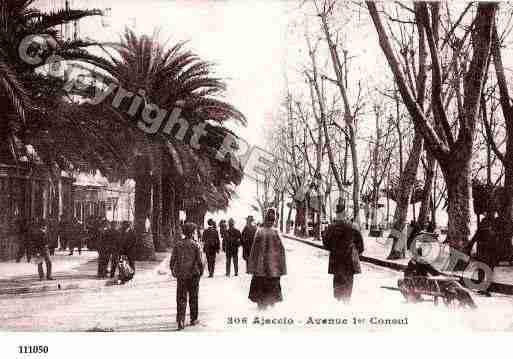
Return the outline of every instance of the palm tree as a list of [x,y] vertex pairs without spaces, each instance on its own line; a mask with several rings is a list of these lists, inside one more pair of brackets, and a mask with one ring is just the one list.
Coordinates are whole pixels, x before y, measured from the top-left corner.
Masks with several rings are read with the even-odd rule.
[[[29,159],[29,166],[33,161],[47,166],[51,184],[55,184],[61,169],[98,169],[108,174],[126,175],[126,162],[120,156],[121,151],[112,144],[106,136],[115,124],[104,123],[90,117],[85,108],[75,104],[64,86],[66,79],[50,76],[45,60],[52,54],[73,62],[83,62],[85,56],[88,60],[95,57],[87,53],[87,47],[95,44],[78,39],[65,41],[57,30],[57,26],[88,17],[102,14],[99,10],[61,10],[50,12],[42,12],[34,7],[34,0],[12,0],[0,2],[0,104],[4,113],[0,118],[0,162],[19,165],[18,160],[23,156]],[[24,41],[32,35],[45,35],[52,39],[48,47],[40,48],[41,61],[34,63],[19,55]],[[26,151],[26,145],[31,145],[35,150],[35,155]],[[30,47],[25,49],[28,53],[36,49]],[[58,211],[53,210],[52,214],[56,216]]]
[[[212,76],[212,65],[202,60],[191,51],[185,50],[183,41],[167,49],[159,42],[156,35],[138,37],[133,31],[126,29],[119,45],[112,46],[118,54],[110,56],[109,64],[92,58],[90,62],[109,74],[108,81],[113,81],[121,88],[141,96],[146,104],[152,103],[164,109],[173,109],[178,101],[183,101],[182,117],[186,118],[192,126],[205,121],[222,136],[230,132],[221,125],[226,121],[232,119],[244,124],[246,119],[234,106],[220,99],[226,88],[225,83],[220,79]],[[209,179],[208,164],[219,167],[224,165],[207,154],[171,137],[158,134],[152,137],[139,136],[134,143],[133,161],[136,186],[135,215],[135,228],[139,236],[143,235],[145,222],[152,211],[154,243],[159,248],[162,233],[166,236],[173,231],[180,204],[192,194],[181,190],[179,195],[175,189],[188,183],[200,183],[212,181],[213,177]],[[224,183],[239,183],[242,174],[232,175],[241,169],[231,170],[223,178]],[[129,106],[122,103],[119,107],[119,113],[126,118],[127,123],[134,124],[133,118],[127,114]],[[136,119],[140,116],[143,106],[133,115]],[[199,186],[206,191],[212,187]],[[153,207],[150,203],[153,192]],[[151,252],[151,248],[143,252]],[[173,218],[166,217],[172,214]]]
[[[125,114],[104,103],[96,106],[83,100],[92,96],[95,84],[81,89],[63,87],[66,79],[49,77],[43,63],[31,64],[19,58],[18,50],[21,39],[34,34],[46,34],[55,40],[50,48],[40,54],[43,59],[53,52],[68,62],[88,64],[84,67],[94,75],[101,68],[103,78],[108,82],[115,82],[125,89],[134,91],[145,90],[144,100],[153,102],[164,108],[172,108],[179,99],[185,102],[182,115],[197,122],[208,122],[222,137],[229,132],[221,124],[230,118],[244,123],[244,116],[230,104],[220,100],[226,86],[222,80],[211,76],[211,65],[201,60],[192,52],[184,50],[184,43],[179,43],[167,50],[154,37],[138,36],[127,30],[118,46],[114,46],[118,54],[107,59],[92,55],[86,47],[99,44],[79,40],[63,41],[55,26],[102,13],[98,10],[61,10],[50,13],[43,13],[32,7],[34,0],[12,1],[0,4],[0,80],[0,102],[5,110],[0,122],[0,132],[4,137],[0,150],[0,158],[10,157],[15,162],[19,156],[15,150],[30,143],[36,150],[38,161],[46,164],[51,173],[57,174],[59,169],[99,170],[110,179],[136,178],[136,230],[143,233],[146,219],[152,212],[157,221],[154,231],[159,237],[163,223],[174,228],[184,195],[175,190],[177,185],[185,183],[192,172],[183,168],[197,168],[197,157],[205,155],[173,139],[159,137],[149,138],[136,128]],[[227,183],[237,183],[241,173],[234,175],[238,170],[232,170],[218,177]],[[131,150],[126,149],[126,143],[135,144]],[[151,257],[153,251],[143,249]],[[153,209],[150,205],[153,191]]]
[[53,52],[67,59],[81,61],[81,54],[86,52],[85,48],[94,44],[80,40],[66,41],[61,38],[55,27],[59,25],[78,20],[90,16],[101,15],[100,10],[61,10],[49,13],[44,13],[33,7],[34,0],[12,0],[0,2],[0,101],[4,115],[0,120],[0,132],[2,136],[0,151],[0,158],[5,161],[10,155],[14,155],[13,150],[14,136],[27,121],[26,110],[31,109],[36,110],[41,109],[35,103],[35,98],[45,92],[49,85],[35,70],[43,66],[44,62],[34,64],[28,62],[20,57],[20,47],[25,39],[31,35],[46,35],[53,39],[54,48],[47,48],[41,55],[42,59],[46,58]]

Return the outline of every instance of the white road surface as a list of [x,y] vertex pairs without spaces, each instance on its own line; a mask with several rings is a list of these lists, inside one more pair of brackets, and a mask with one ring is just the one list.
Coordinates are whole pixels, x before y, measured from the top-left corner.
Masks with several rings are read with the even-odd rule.
[[[200,283],[200,326],[186,327],[185,331],[236,331],[241,332],[270,331],[354,331],[459,332],[483,330],[490,331],[513,331],[513,298],[496,294],[491,298],[474,296],[479,308],[475,311],[447,309],[443,305],[435,306],[429,301],[418,304],[406,304],[399,292],[379,288],[383,286],[395,287],[401,273],[367,264],[363,264],[363,273],[357,276],[351,305],[345,305],[334,300],[332,294],[332,276],[327,274],[328,259],[327,252],[284,238],[287,258],[288,274],[282,278],[283,301],[267,312],[257,312],[256,305],[247,299],[250,277],[245,272],[245,263],[239,258],[240,273],[238,277],[225,277],[224,256],[220,254],[214,278],[203,277]],[[176,283],[165,270],[151,278],[146,278],[127,285],[85,290],[72,290],[59,292],[0,297],[0,331],[172,331],[176,329],[175,317],[176,309],[175,295]],[[387,321],[395,324],[382,324]]]

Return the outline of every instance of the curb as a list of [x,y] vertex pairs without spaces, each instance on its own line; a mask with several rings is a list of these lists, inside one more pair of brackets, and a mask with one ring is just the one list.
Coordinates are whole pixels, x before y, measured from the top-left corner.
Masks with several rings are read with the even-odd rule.
[[112,280],[105,281],[101,280],[87,284],[83,283],[73,283],[63,284],[58,282],[58,280],[54,280],[51,284],[39,286],[24,286],[18,287],[4,288],[0,289],[0,295],[13,295],[26,294],[48,292],[54,292],[66,290],[85,289],[101,288],[109,286],[114,285],[114,281]]
[[[406,269],[406,265],[401,264],[362,255],[360,258],[361,261],[398,271],[403,271]],[[489,287],[489,291],[501,294],[509,295],[513,295],[513,285],[504,283],[492,282]],[[286,234],[282,234],[283,237],[293,240],[319,249],[326,250],[323,245],[317,244],[307,240],[302,239]],[[464,277],[458,275],[459,281],[465,287],[464,281]]]
[[[31,285],[15,287],[0,288],[0,296],[7,295],[14,295],[49,292],[55,292],[67,290],[86,289],[97,289],[117,285],[117,279],[112,278],[106,279],[94,279],[92,278],[85,281],[84,280],[70,283],[63,283],[58,280],[51,281],[49,284],[29,286]],[[157,273],[158,270],[168,258],[168,254],[163,255],[163,251],[158,253],[156,253],[157,259],[154,267],[139,274],[138,278],[142,278]],[[164,258],[159,259],[160,255]]]

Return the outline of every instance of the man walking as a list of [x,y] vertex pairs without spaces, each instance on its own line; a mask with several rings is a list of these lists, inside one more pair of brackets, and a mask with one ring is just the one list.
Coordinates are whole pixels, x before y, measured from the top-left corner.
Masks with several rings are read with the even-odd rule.
[[243,230],[242,233],[242,242],[243,254],[243,258],[246,262],[246,266],[247,266],[247,262],[250,254],[254,239],[257,228],[254,224],[254,220],[253,216],[248,216],[246,220],[246,225]]
[[107,276],[107,272],[109,261],[112,255],[115,251],[114,247],[117,245],[118,241],[117,236],[117,232],[115,228],[115,222],[111,222],[110,224],[106,224],[107,228],[104,230],[98,245],[98,255],[99,253],[98,262],[98,278],[104,278]]
[[187,301],[189,296],[190,322],[191,326],[197,324],[198,316],[198,302],[199,282],[204,270],[204,266],[202,260],[200,247],[193,239],[193,235],[196,226],[192,223],[185,223],[183,230],[185,239],[179,239],[174,247],[170,261],[170,267],[172,275],[177,279],[177,290],[176,294],[177,310],[177,314],[176,319],[179,330],[184,330]]
[[341,206],[337,206],[336,218],[333,224],[329,225],[323,237],[323,246],[330,252],[328,273],[334,275],[333,279],[334,297],[338,300],[342,300],[346,303],[350,301],[352,293],[354,274],[361,272],[359,256],[364,250],[363,238],[360,232],[356,227],[345,221],[344,216],[344,211]]
[[83,244],[83,232],[81,223],[74,217],[72,221],[69,225],[68,233],[69,233],[68,243],[70,252],[69,254],[71,257],[74,253],[75,246],[78,250],[80,256]]
[[43,260],[46,265],[46,280],[53,280],[52,275],[52,263],[50,257],[49,247],[48,242],[48,232],[47,227],[42,220],[35,223],[31,231],[31,236],[32,246],[37,256],[38,270],[39,277],[42,282],[45,276],[43,268]]
[[228,228],[226,231],[226,237],[223,241],[223,247],[225,251],[226,255],[226,276],[230,276],[231,266],[231,262],[233,259],[234,270],[235,276],[238,276],[238,249],[241,243],[241,238],[242,236],[240,231],[234,227],[234,221],[231,217],[228,222]]
[[208,228],[204,231],[202,236],[203,246],[203,250],[206,256],[208,269],[209,273],[209,277],[212,278],[214,274],[216,254],[219,253],[220,247],[220,241],[218,231],[217,232],[215,221],[212,219],[207,220]]

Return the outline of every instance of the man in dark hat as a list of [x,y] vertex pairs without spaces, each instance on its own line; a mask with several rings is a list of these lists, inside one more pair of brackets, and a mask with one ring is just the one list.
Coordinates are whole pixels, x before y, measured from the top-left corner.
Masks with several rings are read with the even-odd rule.
[[111,277],[114,277],[115,271],[117,264],[117,258],[119,243],[119,238],[120,234],[116,227],[116,223],[113,221],[106,225],[107,227],[104,231],[98,246],[98,252],[99,256],[98,261],[98,278],[104,278],[106,277],[109,264],[109,261],[111,261]]
[[173,249],[170,261],[170,267],[172,275],[177,279],[177,290],[176,294],[177,308],[177,314],[176,318],[179,331],[185,327],[185,317],[186,313],[187,297],[189,297],[189,304],[191,325],[197,324],[198,314],[198,302],[199,282],[204,270],[200,248],[197,242],[193,240],[193,235],[196,228],[195,224],[188,222],[183,227],[184,238],[177,241]]
[[81,255],[82,248],[83,244],[83,233],[82,224],[76,219],[78,218],[73,218],[72,222],[70,224],[69,232],[71,233],[70,237],[68,240],[69,248],[70,252],[69,255],[72,256],[74,252],[74,249],[77,248],[78,250],[79,255]]
[[206,256],[208,269],[209,273],[209,277],[213,277],[214,273],[215,267],[216,254],[220,252],[220,242],[219,235],[217,230],[215,221],[212,219],[207,220],[208,228],[204,231],[202,236],[203,246],[203,250]]
[[253,216],[248,216],[246,220],[246,225],[243,229],[242,234],[242,242],[243,254],[243,258],[246,262],[246,266],[247,266],[247,262],[250,254],[253,242],[257,228],[254,224],[254,220]]
[[234,227],[235,222],[233,218],[230,218],[228,222],[228,228],[226,232],[225,245],[224,245],[226,256],[226,276],[230,276],[231,262],[233,261],[234,270],[235,276],[238,276],[238,249],[241,243],[241,238],[242,236],[240,231]]
[[52,273],[52,263],[50,258],[48,234],[48,229],[46,223],[41,219],[34,223],[31,229],[31,236],[32,246],[37,256],[38,272],[40,280],[44,280],[45,276],[43,266],[43,262],[45,262],[47,272],[46,273],[46,280],[53,280]]
[[334,297],[338,300],[342,300],[348,303],[352,294],[354,274],[361,272],[359,256],[364,250],[363,238],[359,230],[345,219],[345,215],[343,206],[337,204],[337,209],[336,218],[333,224],[330,224],[326,230],[322,239],[324,247],[330,252],[328,273],[334,275],[333,279]]

